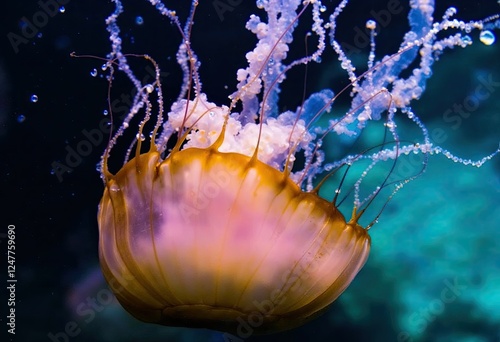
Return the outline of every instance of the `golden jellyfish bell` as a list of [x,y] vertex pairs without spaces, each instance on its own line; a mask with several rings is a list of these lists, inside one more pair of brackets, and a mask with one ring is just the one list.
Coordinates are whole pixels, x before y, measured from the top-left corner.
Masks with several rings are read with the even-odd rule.
[[321,198],[314,192],[304,192],[289,177],[286,172],[279,171],[255,158],[241,154],[219,152],[220,140],[205,149],[189,148],[179,151],[174,150],[164,161],[154,149],[131,160],[115,175],[109,177],[99,209],[100,245],[101,266],[119,301],[132,315],[143,321],[167,325],[206,328],[236,333],[242,322],[251,322],[255,332],[269,332],[296,327],[322,311],[344,291],[364,264],[369,254],[370,240],[368,233],[353,220],[348,223],[333,204]]

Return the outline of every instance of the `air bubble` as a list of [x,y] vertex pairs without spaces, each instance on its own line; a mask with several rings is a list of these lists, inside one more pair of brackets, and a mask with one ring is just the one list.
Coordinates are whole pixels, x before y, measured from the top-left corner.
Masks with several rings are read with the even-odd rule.
[[30,101],[33,103],[34,103],[38,102],[38,98],[39,99],[37,95],[35,94],[34,94],[30,97]]
[[492,45],[495,41],[495,36],[492,32],[488,30],[483,30],[485,31],[481,31],[480,36],[480,38],[479,38],[482,43],[489,46],[490,45]]
[[98,74],[97,70],[94,68],[90,73],[90,74],[92,77],[96,77]]
[[142,16],[137,16],[135,20],[135,23],[138,25],[142,25],[144,22],[144,20]]

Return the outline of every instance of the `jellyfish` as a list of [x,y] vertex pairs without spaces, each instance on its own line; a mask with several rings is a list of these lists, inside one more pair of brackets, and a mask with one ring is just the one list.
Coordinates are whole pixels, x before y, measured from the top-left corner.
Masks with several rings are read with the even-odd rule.
[[[359,74],[336,37],[336,21],[349,1],[343,0],[330,14],[320,0],[257,0],[257,8],[267,13],[267,21],[255,14],[250,17],[245,27],[257,36],[256,47],[246,55],[248,66],[237,71],[237,89],[230,93],[226,104],[214,104],[203,91],[199,72],[200,62],[190,43],[198,1],[192,1],[191,10],[184,24],[176,12],[157,0],[148,1],[177,28],[182,39],[177,54],[177,61],[184,75],[180,93],[169,109],[165,108],[159,64],[151,57],[123,53],[118,18],[124,10],[121,0],[114,0],[116,10],[106,20],[112,47],[106,63],[111,85],[116,70],[125,74],[134,85],[136,93],[130,110],[109,142],[100,162],[100,171],[105,187],[98,211],[100,264],[106,280],[123,307],[139,320],[165,325],[213,329],[242,335],[243,327],[250,326],[255,333],[268,333],[294,328],[324,312],[348,287],[367,260],[371,243],[369,229],[376,223],[386,204],[402,187],[422,173],[430,156],[440,154],[456,162],[478,167],[495,156],[498,150],[479,160],[464,159],[433,143],[425,126],[409,105],[422,96],[434,63],[446,49],[469,46],[472,42],[466,33],[476,29],[483,32],[481,37],[493,35],[489,30],[499,26],[497,15],[481,21],[465,22],[455,18],[456,10],[450,7],[439,22],[433,19],[434,1],[410,1],[409,30],[397,51],[377,61],[375,55],[376,22],[370,19],[365,27],[371,32],[367,71]],[[333,49],[349,79],[349,85],[336,94],[329,89],[309,94],[297,109],[280,112],[278,104],[281,87],[289,70],[321,61],[321,56],[328,45]],[[386,133],[384,140],[368,149],[330,161],[322,148],[328,137],[343,139],[360,136],[370,122],[381,123]],[[286,60],[295,29],[304,16],[311,16],[311,34],[317,41],[316,51],[292,61]],[[398,180],[392,172],[399,159],[406,154],[424,154],[421,172]],[[134,122],[139,125],[126,154],[125,162],[116,173],[110,172],[110,159]],[[155,81],[140,83],[128,61],[142,57],[155,69]],[[364,165],[347,192],[354,200],[347,220],[338,207],[346,181],[358,164]],[[388,171],[374,189],[364,192],[364,181],[379,164],[389,165]],[[405,119],[420,131],[420,140],[402,141],[397,122]],[[360,219],[384,191],[388,191],[385,203],[366,225],[360,225]],[[340,117],[331,110],[338,96],[350,91],[351,108]],[[340,181],[329,200],[319,193],[326,181],[340,173]]]

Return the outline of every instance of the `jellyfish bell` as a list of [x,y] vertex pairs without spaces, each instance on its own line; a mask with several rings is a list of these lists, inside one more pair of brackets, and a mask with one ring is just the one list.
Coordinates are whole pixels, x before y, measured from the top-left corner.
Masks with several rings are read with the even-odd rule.
[[173,152],[163,161],[156,150],[135,157],[107,182],[99,212],[101,266],[109,283],[122,278],[127,279],[116,295],[121,304],[136,317],[147,322],[236,332],[240,323],[255,320],[256,311],[259,322],[254,328],[257,333],[287,329],[302,324],[335,300],[346,288],[366,261],[370,247],[370,238],[366,231],[353,220],[347,223],[342,215],[332,204],[313,193],[303,191],[284,173],[254,158],[238,153],[220,152],[216,143],[207,148],[190,148]]
[[[357,224],[356,213],[348,223],[333,204],[318,196],[317,192],[305,192],[291,179],[289,170],[279,170],[269,165],[274,154],[265,152],[266,148],[277,148],[270,143],[264,143],[270,132],[283,135],[276,142],[300,143],[307,134],[301,121],[293,125],[266,125],[260,140],[261,159],[257,148],[258,130],[240,131],[236,137],[231,135],[231,125],[238,126],[227,115],[228,108],[215,107],[203,94],[192,101],[183,100],[171,107],[178,112],[169,112],[172,124],[192,127],[183,136],[192,136],[182,150],[183,137],[164,159],[154,143],[150,144],[148,152],[140,154],[141,144],[139,139],[135,156],[113,176],[107,170],[105,154],[103,169],[107,186],[99,207],[100,247],[101,266],[109,284],[120,284],[120,290],[114,290],[118,300],[132,314],[143,321],[168,325],[208,328],[236,333],[242,321],[247,322],[257,313],[259,321],[254,332],[268,332],[287,329],[302,324],[323,310],[343,292],[366,261],[370,247],[370,238],[366,230]],[[237,143],[241,153],[223,152]],[[246,156],[245,151],[256,151]],[[207,145],[202,148],[190,145]]]
[[[399,182],[388,182],[389,176],[365,198],[360,197],[360,185],[375,165],[387,161],[395,163],[403,153],[441,153],[452,159],[457,157],[431,143],[425,128],[408,106],[409,101],[420,96],[426,74],[416,68],[408,85],[394,74],[410,53],[425,55],[437,32],[431,32],[405,43],[400,51],[376,65],[370,53],[369,71],[357,77],[351,64],[334,39],[332,44],[350,78],[354,96],[352,108],[346,115],[330,121],[326,127],[312,127],[317,119],[329,110],[336,97],[328,90],[312,94],[297,110],[277,114],[277,103],[280,82],[291,67],[320,60],[327,27],[334,31],[335,19],[348,1],[342,1],[327,26],[319,16],[325,11],[320,1],[297,1],[257,1],[271,16],[267,24],[252,16],[246,26],[259,37],[256,49],[247,55],[249,67],[238,71],[238,86],[228,106],[219,106],[210,102],[202,91],[198,73],[199,63],[189,42],[197,0],[193,1],[191,13],[183,29],[175,13],[154,0],[157,10],[178,26],[183,39],[177,55],[178,61],[185,74],[181,94],[171,106],[165,119],[159,67],[149,55],[142,57],[155,66],[156,78],[152,84],[141,84],[131,70],[123,53],[116,19],[123,10],[120,0],[115,0],[116,12],[107,21],[113,48],[108,64],[111,71],[116,63],[138,89],[131,110],[109,143],[102,158],[101,171],[105,187],[98,214],[100,263],[106,279],[122,306],[139,320],[171,326],[206,328],[241,334],[243,324],[251,325],[253,333],[266,333],[288,329],[301,325],[322,312],[349,286],[368,258],[371,240],[368,231],[373,222],[363,227],[357,222],[384,186],[395,185],[390,197],[411,177]],[[325,165],[320,145],[327,134],[355,135],[364,129],[367,121],[381,119],[381,112],[386,112],[385,128],[396,142],[394,146],[348,157]],[[312,180],[326,172],[325,180],[338,168],[358,160],[368,161],[368,165],[353,185],[354,202],[351,219],[346,220],[336,206],[337,194],[330,202],[319,195],[322,181],[314,187]],[[308,6],[312,6],[313,30],[319,38],[318,50],[308,57],[283,65],[293,29]],[[144,113],[126,163],[114,174],[109,169],[109,160],[117,142],[140,112]],[[398,108],[406,119],[420,127],[423,143],[401,145],[394,117]],[[432,12],[417,5],[413,11],[422,11],[425,25],[432,25]],[[295,159],[302,151],[305,160],[303,168],[294,166]],[[459,41],[444,38],[438,44],[460,45]],[[492,158],[495,153],[473,163],[477,166]],[[157,102],[157,116],[153,124],[153,99]],[[144,133],[150,125],[152,133],[146,138]],[[237,103],[241,103],[241,112],[235,113]],[[389,92],[386,82],[395,83]],[[448,25],[460,25],[449,20]]]

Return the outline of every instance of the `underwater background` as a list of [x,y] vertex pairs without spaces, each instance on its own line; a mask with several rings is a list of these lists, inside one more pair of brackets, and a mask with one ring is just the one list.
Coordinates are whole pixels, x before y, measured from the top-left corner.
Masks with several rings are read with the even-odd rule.
[[[95,58],[72,58],[69,53],[104,57],[110,50],[104,19],[114,10],[110,1],[56,0],[27,1],[7,2],[1,12],[0,81],[1,220],[0,233],[1,266],[0,335],[2,341],[232,341],[228,335],[212,331],[158,326],[140,322],[129,315],[114,299],[100,272],[97,253],[98,237],[96,214],[103,187],[96,166],[108,140],[103,128],[108,86],[100,67],[104,62]],[[432,156],[425,174],[403,188],[389,204],[372,231],[372,252],[366,265],[345,293],[320,317],[297,329],[266,336],[249,336],[246,341],[419,341],[500,342],[500,155],[478,169],[457,164],[441,156]],[[412,106],[430,131],[439,135],[441,146],[464,158],[479,159],[495,150],[500,142],[500,45],[485,46],[478,41],[478,32],[473,32],[474,45],[447,52],[435,65],[424,96]],[[212,102],[226,103],[236,84],[236,70],[246,65],[245,55],[257,41],[244,27],[249,15],[258,12],[253,1],[200,1],[195,20],[192,44],[201,62],[200,75],[204,89]],[[168,104],[178,96],[180,74],[174,57],[180,40],[168,22],[157,15],[147,2],[127,1],[121,23],[130,53],[153,55],[164,73],[164,93]],[[350,3],[339,19],[338,40],[353,45],[358,31],[371,16],[387,8],[389,1],[358,1]],[[311,90],[329,87],[337,92],[347,84],[347,78],[332,53],[318,66],[311,66],[308,80]],[[390,20],[377,37],[377,52],[379,57],[396,50],[408,27],[406,15],[409,6],[401,0],[404,11]],[[480,19],[500,11],[500,5],[494,0],[484,1],[438,1],[435,17],[440,17],[446,8],[453,5],[458,9],[458,18],[466,20]],[[7,247],[9,225],[15,225],[15,335],[8,334]],[[294,93],[303,91],[303,73],[291,74],[285,83],[280,107],[296,108]],[[455,112],[455,107],[466,104],[484,80],[490,80],[491,95],[469,111]],[[125,107],[133,86],[122,79],[113,87],[112,100]],[[364,64],[368,50],[361,48],[349,57]],[[348,109],[348,104],[337,103],[332,112],[340,115]],[[185,0],[179,9],[181,17],[190,7]],[[221,2],[229,6],[223,13],[217,9]],[[301,47],[299,36],[293,46]]]

